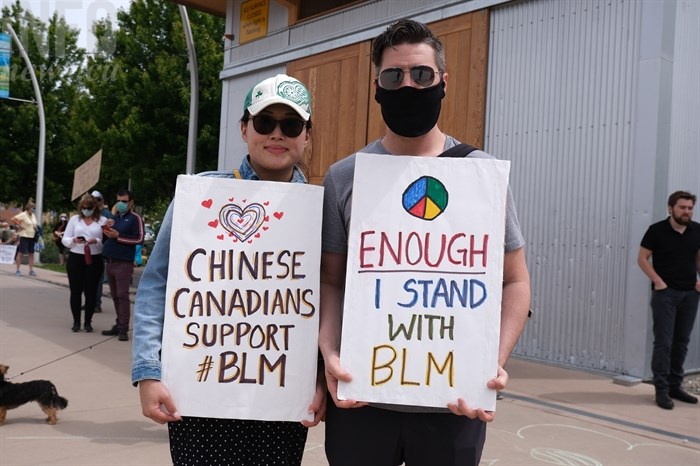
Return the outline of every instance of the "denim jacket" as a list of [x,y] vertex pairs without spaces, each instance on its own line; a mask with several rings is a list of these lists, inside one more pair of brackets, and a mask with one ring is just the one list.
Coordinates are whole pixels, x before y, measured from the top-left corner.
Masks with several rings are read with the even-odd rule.
[[[171,202],[160,227],[156,242],[139,283],[134,309],[131,377],[134,385],[143,380],[150,379],[161,380],[161,364],[160,355],[165,314],[166,292],[169,262],[169,256],[173,210],[173,202]],[[261,180],[245,156],[239,169],[242,180]],[[213,171],[200,173],[199,176],[207,176],[221,178],[235,178],[232,172]],[[291,182],[300,183],[306,183],[306,179],[299,168],[295,166]]]

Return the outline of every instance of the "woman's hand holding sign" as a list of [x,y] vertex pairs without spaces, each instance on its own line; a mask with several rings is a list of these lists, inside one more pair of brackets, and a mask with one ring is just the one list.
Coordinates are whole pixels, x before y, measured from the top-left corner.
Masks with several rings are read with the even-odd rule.
[[182,420],[166,386],[161,382],[157,380],[143,380],[139,382],[139,390],[142,410],[142,414],[147,417],[160,424]]

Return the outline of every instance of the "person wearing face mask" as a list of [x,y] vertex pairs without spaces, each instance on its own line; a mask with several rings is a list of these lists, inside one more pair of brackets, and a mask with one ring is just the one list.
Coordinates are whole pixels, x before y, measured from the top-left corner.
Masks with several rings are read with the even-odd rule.
[[[486,423],[494,420],[494,413],[470,408],[461,397],[443,408],[389,405],[376,406],[354,400],[339,400],[337,396],[338,379],[349,383],[352,377],[340,364],[340,340],[342,324],[342,310],[355,160],[354,154],[331,166],[325,178],[321,271],[319,346],[324,358],[328,388],[325,447],[330,466],[369,464],[378,466],[402,464],[478,465],[485,441]],[[426,25],[410,20],[400,20],[390,26],[373,41],[371,56],[377,74],[375,99],[381,106],[381,112],[387,127],[385,136],[360,150],[365,153],[437,157],[460,143],[439,129],[437,124],[448,83],[443,46]],[[508,189],[500,341],[496,378],[482,381],[490,390],[504,390],[508,377],[504,367],[527,319],[530,298],[529,275],[525,261],[524,244],[511,194]],[[490,159],[490,154],[475,149],[469,156]]]
[[[325,411],[325,384],[321,370],[318,377],[315,397],[308,411],[314,413],[314,422],[294,422],[239,419],[223,419],[181,416],[167,386],[161,382],[161,364],[160,355],[166,305],[166,289],[169,272],[169,256],[173,217],[174,203],[171,203],[162,222],[156,242],[141,278],[135,301],[132,355],[132,382],[139,387],[143,415],[160,424],[168,423],[171,458],[174,465],[301,465],[307,436],[307,428],[319,423]],[[240,128],[241,139],[246,143],[248,152],[237,170],[206,172],[199,176],[285,183],[307,183],[306,179],[299,166],[311,134],[311,96],[305,85],[291,76],[280,74],[263,80],[250,89],[244,102]]]
[[62,243],[69,251],[66,270],[69,282],[70,294],[70,304],[73,321],[72,332],[78,332],[81,328],[81,308],[82,296],[85,295],[85,302],[84,331],[93,332],[92,322],[96,301],[96,291],[99,280],[103,272],[103,261],[101,256],[103,247],[102,241],[103,231],[102,227],[106,222],[106,218],[100,215],[95,198],[89,194],[85,194],[78,204],[78,214],[71,217],[67,225],[62,238]]
[[62,242],[62,237],[68,222],[66,213],[61,213],[58,222],[54,225],[53,232],[53,239],[55,244],[58,249],[59,253],[59,265],[63,266],[65,262],[65,253],[66,249]]
[[103,232],[106,238],[102,254],[105,262],[105,275],[107,279],[117,315],[115,324],[111,329],[102,331],[102,335],[109,336],[118,336],[118,341],[129,341],[128,333],[131,310],[129,296],[129,288],[133,273],[133,266],[136,246],[142,242],[144,237],[144,230],[142,218],[133,211],[133,199],[130,191],[122,189],[117,194],[114,217],[106,222]]
[[28,256],[29,275],[35,278],[34,263],[34,257],[35,243],[37,239],[37,234],[39,227],[35,213],[35,204],[30,200],[25,206],[25,210],[15,216],[11,220],[19,229],[19,243],[16,258],[16,275],[21,276],[20,268],[24,255]]

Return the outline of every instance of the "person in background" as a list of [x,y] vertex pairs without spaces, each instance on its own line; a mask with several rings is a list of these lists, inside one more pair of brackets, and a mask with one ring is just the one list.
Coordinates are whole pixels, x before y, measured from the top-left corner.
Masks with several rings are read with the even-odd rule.
[[[317,381],[316,395],[309,411],[315,413],[314,422],[308,423],[186,417],[180,416],[167,388],[160,380],[161,376],[160,352],[164,321],[170,242],[173,217],[173,202],[166,213],[156,242],[140,281],[135,305],[132,356],[132,382],[139,387],[143,415],[159,423],[168,423],[172,462],[177,465],[301,465],[307,434],[307,426],[317,425],[325,410],[325,385],[321,372]],[[261,81],[247,93],[240,124],[241,138],[247,143],[248,153],[236,172],[208,172],[201,175],[223,178],[239,177],[243,179],[282,182],[305,183],[306,179],[298,166],[310,137],[311,123],[311,100],[309,92],[300,81],[285,75],[279,75]]]
[[103,272],[103,261],[101,256],[103,247],[102,240],[103,233],[102,227],[108,220],[100,215],[97,202],[92,195],[86,194],[80,200],[78,204],[78,214],[71,217],[64,232],[62,240],[64,246],[70,250],[67,261],[67,270],[70,292],[70,304],[73,321],[72,332],[80,332],[81,324],[81,307],[82,295],[85,295],[85,304],[84,331],[93,332],[92,319],[95,309],[96,289]]
[[65,262],[65,253],[66,249],[62,242],[62,237],[66,228],[68,220],[67,219],[67,215],[64,213],[60,213],[58,222],[54,225],[53,232],[53,239],[55,244],[58,249],[59,265],[63,266]]
[[103,257],[106,264],[105,272],[116,311],[116,323],[111,329],[102,331],[102,335],[109,336],[118,336],[118,341],[129,341],[128,333],[131,310],[129,295],[129,289],[133,273],[135,252],[136,246],[143,242],[144,232],[143,222],[140,216],[133,211],[133,199],[130,191],[123,189],[118,192],[115,205],[116,213],[112,219],[107,220],[103,233],[106,238],[103,249]]
[[16,263],[16,275],[21,276],[20,268],[24,255],[28,255],[29,276],[35,277],[34,264],[35,243],[38,238],[39,226],[35,213],[35,204],[30,200],[25,206],[24,211],[16,215],[12,218],[12,222],[19,228],[19,245],[17,250]]
[[[104,197],[100,191],[94,190],[91,194],[97,202],[97,209],[101,216],[108,220],[114,217],[111,211],[106,205],[104,201]],[[103,268],[103,273],[99,280],[99,284],[96,291],[96,298],[95,313],[102,313],[101,303],[102,305],[103,285],[106,281],[104,273],[104,266]]]
[[[353,400],[339,400],[337,396],[338,379],[349,382],[353,376],[340,366],[340,342],[345,279],[355,158],[353,154],[331,166],[324,180],[323,246],[321,264],[321,290],[319,346],[324,358],[329,393],[326,424],[325,449],[330,464],[352,466],[369,464],[376,466],[410,464],[475,466],[479,464],[486,436],[486,423],[494,420],[494,413],[471,408],[461,397],[443,408],[389,405],[375,406]],[[410,20],[400,20],[390,26],[373,41],[371,55],[376,72],[375,91],[387,129],[384,136],[359,151],[378,154],[435,157],[457,145],[458,141],[442,132],[437,124],[448,81],[443,45],[424,24]],[[509,188],[506,212],[500,340],[496,377],[482,383],[494,391],[504,390],[509,374],[503,369],[526,323],[530,301],[530,281],[525,259],[524,244],[512,198]],[[474,151],[468,156],[489,159],[493,157],[483,151]]]
[[694,404],[698,402],[698,398],[686,392],[682,387],[684,372],[683,366],[687,354],[690,337],[698,310],[700,294],[700,224],[691,220],[697,196],[685,191],[676,191],[668,197],[668,218],[650,226],[642,239],[638,257],[638,265],[651,281],[652,293],[651,302],[654,338],[651,363],[656,403],[661,409],[674,409],[673,399]]
[[12,227],[6,222],[0,222],[0,243],[4,245],[15,245],[18,240],[17,234],[14,228],[17,227]]

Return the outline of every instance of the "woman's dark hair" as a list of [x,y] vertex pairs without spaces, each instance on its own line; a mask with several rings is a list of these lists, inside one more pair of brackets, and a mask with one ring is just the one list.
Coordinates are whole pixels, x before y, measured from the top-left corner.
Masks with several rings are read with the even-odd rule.
[[404,44],[416,44],[425,43],[433,48],[438,71],[445,72],[446,65],[444,48],[440,41],[425,24],[409,19],[401,19],[392,24],[372,42],[371,58],[378,74],[381,68],[381,63],[384,50],[388,47],[393,47]]

